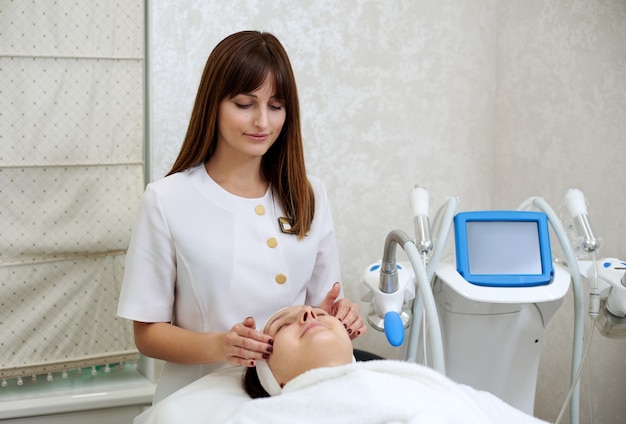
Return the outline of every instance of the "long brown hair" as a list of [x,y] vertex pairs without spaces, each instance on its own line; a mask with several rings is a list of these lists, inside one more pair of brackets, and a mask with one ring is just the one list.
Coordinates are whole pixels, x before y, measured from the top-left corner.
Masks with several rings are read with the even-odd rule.
[[217,122],[219,105],[223,99],[254,91],[262,85],[268,75],[273,77],[275,94],[285,108],[286,118],[278,138],[262,158],[261,170],[292,224],[292,231],[301,238],[309,231],[314,216],[315,202],[313,191],[306,175],[300,123],[300,114],[296,83],[287,53],[276,37],[271,34],[254,31],[243,31],[231,35],[220,42],[211,53],[206,63],[199,86],[186,135],[178,156],[168,175],[206,163],[213,154],[217,143]]

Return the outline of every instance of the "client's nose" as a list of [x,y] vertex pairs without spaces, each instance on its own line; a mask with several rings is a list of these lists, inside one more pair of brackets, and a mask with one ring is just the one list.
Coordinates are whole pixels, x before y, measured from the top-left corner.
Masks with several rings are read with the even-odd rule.
[[311,319],[316,319],[316,315],[312,307],[308,306],[303,306],[300,312],[300,318],[301,322],[305,323],[308,319],[313,318]]

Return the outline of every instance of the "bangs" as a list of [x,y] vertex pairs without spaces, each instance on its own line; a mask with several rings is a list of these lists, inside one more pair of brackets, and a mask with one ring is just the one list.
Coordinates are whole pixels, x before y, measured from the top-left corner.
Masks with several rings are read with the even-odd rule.
[[284,67],[280,65],[277,59],[269,50],[265,45],[261,48],[237,56],[233,64],[232,71],[228,73],[229,77],[224,86],[224,92],[222,98],[231,98],[239,94],[252,92],[260,88],[267,80],[272,87],[274,96],[280,101],[284,103],[288,100],[289,84],[289,79],[284,73]]

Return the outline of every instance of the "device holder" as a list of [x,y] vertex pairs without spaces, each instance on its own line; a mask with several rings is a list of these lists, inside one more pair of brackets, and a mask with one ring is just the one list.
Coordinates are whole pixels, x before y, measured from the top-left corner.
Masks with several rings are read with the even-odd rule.
[[398,290],[390,293],[383,292],[380,287],[381,262],[376,262],[367,267],[362,278],[363,283],[367,291],[362,297],[362,301],[370,303],[367,319],[369,323],[374,329],[384,332],[389,343],[396,348],[404,342],[404,330],[408,327],[411,316],[410,310],[406,303],[415,298],[414,273],[409,264],[401,263],[396,264]]

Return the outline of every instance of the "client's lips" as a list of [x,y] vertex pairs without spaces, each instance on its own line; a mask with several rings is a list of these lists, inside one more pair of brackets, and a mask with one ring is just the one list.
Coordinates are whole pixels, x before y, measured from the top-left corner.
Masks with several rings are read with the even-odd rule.
[[308,331],[315,328],[320,327],[326,328],[325,326],[318,322],[316,322],[309,325],[304,328],[301,334],[301,337],[305,335]]

